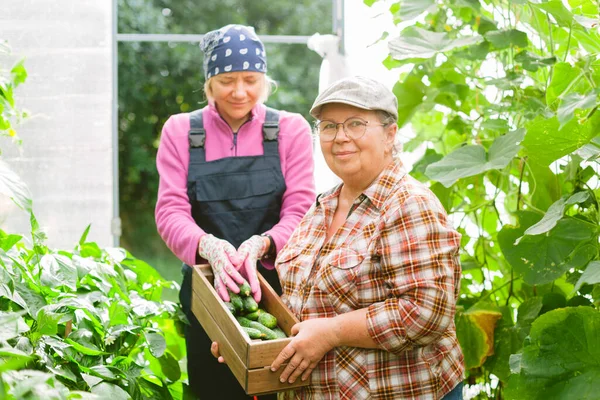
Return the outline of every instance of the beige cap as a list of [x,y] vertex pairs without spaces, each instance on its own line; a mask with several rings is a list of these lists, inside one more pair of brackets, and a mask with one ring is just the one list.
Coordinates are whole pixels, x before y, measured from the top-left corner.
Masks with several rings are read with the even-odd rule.
[[341,103],[368,110],[379,110],[386,111],[398,119],[398,104],[396,96],[386,87],[382,83],[366,77],[360,76],[355,76],[342,79],[335,82],[318,95],[309,113],[317,119],[323,105],[333,103]]

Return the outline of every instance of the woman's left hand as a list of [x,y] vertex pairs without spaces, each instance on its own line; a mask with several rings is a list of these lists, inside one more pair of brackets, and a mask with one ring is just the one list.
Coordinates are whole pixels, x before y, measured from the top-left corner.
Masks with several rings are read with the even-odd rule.
[[280,353],[271,365],[271,370],[276,371],[280,368],[282,364],[289,360],[287,365],[280,376],[280,381],[285,382],[294,383],[300,375],[303,382],[307,380],[314,369],[327,352],[336,347],[337,343],[336,331],[331,318],[317,318],[304,321],[293,326],[291,332],[294,336],[292,340]]
[[254,235],[241,244],[237,251],[237,255],[242,261],[240,268],[240,272],[244,275],[250,285],[253,296],[256,302],[260,302],[261,298],[260,286],[256,271],[256,267],[257,261],[268,251],[269,242],[267,238],[258,235]]

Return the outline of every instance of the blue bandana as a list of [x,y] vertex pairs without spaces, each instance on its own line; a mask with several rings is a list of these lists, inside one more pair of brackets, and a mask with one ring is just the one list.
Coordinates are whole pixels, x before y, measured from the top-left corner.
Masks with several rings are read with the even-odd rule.
[[238,71],[251,71],[265,73],[267,69],[266,62],[266,54],[263,44],[255,33],[254,28],[241,25],[228,25],[220,29],[209,32],[203,37],[199,47],[204,53],[204,63],[203,61],[205,79],[207,80],[214,76],[222,73]]

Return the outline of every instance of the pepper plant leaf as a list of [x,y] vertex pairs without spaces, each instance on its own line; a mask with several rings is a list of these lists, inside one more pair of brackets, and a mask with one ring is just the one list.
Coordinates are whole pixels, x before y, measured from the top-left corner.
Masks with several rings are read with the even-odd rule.
[[8,164],[0,160],[0,193],[5,195],[13,200],[17,206],[26,211],[31,212],[32,208],[31,195],[29,189],[21,179],[8,165]]

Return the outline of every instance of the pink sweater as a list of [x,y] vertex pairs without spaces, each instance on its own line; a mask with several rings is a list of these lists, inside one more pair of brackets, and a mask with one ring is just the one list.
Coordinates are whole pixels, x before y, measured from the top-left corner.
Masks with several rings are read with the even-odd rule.
[[[196,264],[199,238],[206,233],[195,222],[191,214],[191,206],[187,193],[187,180],[189,160],[188,132],[190,128],[189,113],[172,115],[164,125],[157,154],[157,167],[160,178],[155,215],[158,232],[172,252],[185,263],[192,265]],[[268,232],[273,237],[277,251],[281,249],[306,212],[315,200],[315,187],[313,173],[312,143],[309,124],[301,115],[280,111],[279,151],[282,171],[286,186],[286,190],[283,196],[279,222]],[[203,109],[204,126],[207,133],[205,145],[207,161],[234,156],[254,156],[263,154],[262,138],[262,128],[267,108],[260,104],[253,107],[251,119],[241,126],[238,132],[236,149],[233,145],[233,132],[227,123],[222,119],[212,104]]]

